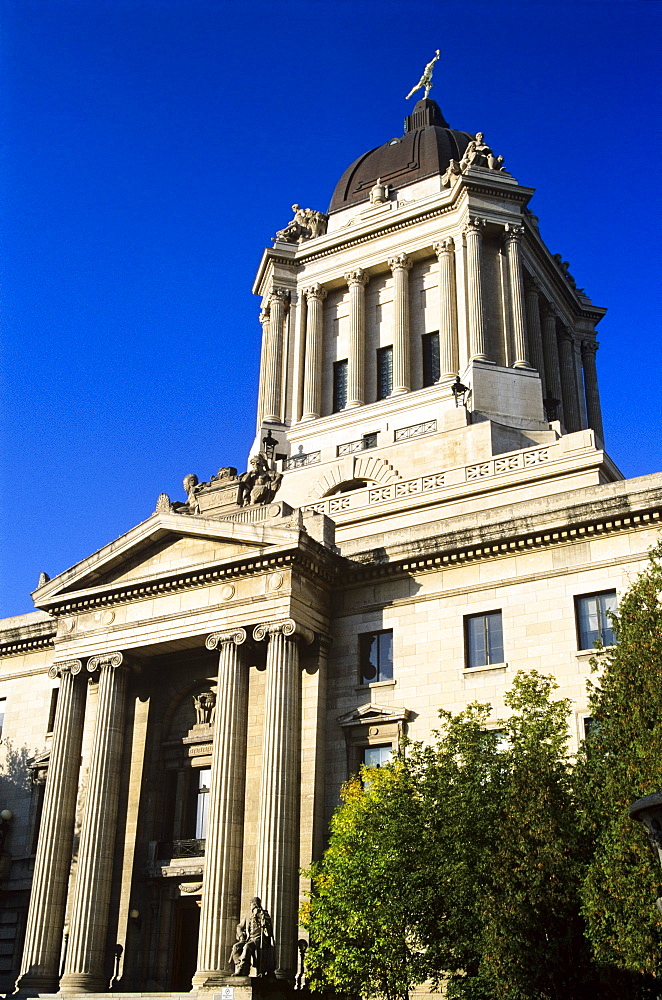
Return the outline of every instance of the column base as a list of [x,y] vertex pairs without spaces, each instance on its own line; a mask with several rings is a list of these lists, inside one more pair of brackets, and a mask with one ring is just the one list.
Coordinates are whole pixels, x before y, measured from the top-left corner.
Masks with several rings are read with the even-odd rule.
[[57,993],[59,989],[59,976],[34,974],[29,972],[24,975],[20,976],[16,982],[14,993],[33,995],[36,993]]
[[320,415],[316,413],[309,412],[302,415],[300,422],[307,422],[313,420],[318,419]]
[[397,387],[391,390],[391,396],[397,396],[409,393],[412,390],[408,387]]
[[362,400],[353,400],[347,402],[344,409],[350,409],[365,405]]
[[528,361],[518,360],[513,363],[513,368],[518,369],[535,370],[532,365],[527,362]]
[[107,978],[96,974],[88,973],[75,974],[71,973],[63,976],[59,984],[59,994],[64,995],[84,992],[93,993],[104,993],[109,992],[109,984]]

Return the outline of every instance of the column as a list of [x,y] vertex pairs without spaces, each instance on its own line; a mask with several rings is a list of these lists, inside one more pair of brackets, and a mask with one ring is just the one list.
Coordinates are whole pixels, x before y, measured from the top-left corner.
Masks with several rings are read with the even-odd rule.
[[542,341],[542,334],[539,305],[539,290],[535,281],[531,279],[526,286],[525,300],[526,310],[527,326],[529,337],[529,344],[533,368],[537,370],[541,378],[543,400],[547,395],[545,369]]
[[439,262],[439,294],[440,382],[453,381],[459,371],[455,294],[455,247],[453,238],[448,238],[433,246]]
[[402,254],[389,260],[388,265],[393,275],[394,283],[394,328],[393,351],[393,383],[392,394],[401,394],[410,391],[411,387],[409,290],[408,273],[412,265],[410,258],[406,254]]
[[270,313],[268,302],[266,306],[260,313],[259,320],[262,327],[262,335],[260,365],[260,373],[258,394],[257,417],[257,430],[260,431],[264,412],[264,401],[266,390],[266,374],[269,333]]
[[524,310],[524,301],[520,246],[521,239],[524,231],[522,227],[508,224],[504,237],[508,262],[509,283],[515,359],[512,367],[530,369],[530,365],[527,359],[526,332]]
[[319,283],[303,291],[307,301],[307,318],[306,323],[303,409],[302,421],[318,418],[321,413],[322,355],[323,327],[323,302],[327,292]]
[[215,633],[206,638],[207,649],[220,648],[214,737],[211,770],[204,878],[201,907],[197,970],[193,982],[193,988],[212,988],[224,982],[228,974],[228,958],[234,941],[240,910],[247,733],[248,693],[248,670],[241,657],[239,648],[248,636],[242,627],[232,631]]
[[469,344],[470,359],[488,361],[486,352],[482,287],[481,260],[482,234],[482,228],[485,224],[485,219],[473,218],[464,229],[467,251],[467,280]]
[[266,348],[264,354],[264,376],[263,413],[262,420],[268,422],[281,422],[282,416],[283,347],[286,310],[289,299],[289,292],[282,288],[274,288],[269,297],[269,320],[267,331]]
[[542,326],[542,337],[547,395],[545,403],[548,414],[555,404],[557,413],[556,418],[563,422],[562,396],[557,336],[556,327],[557,313],[550,304],[546,303],[543,309]]
[[284,979],[294,979],[297,965],[299,821],[301,681],[299,667],[298,641],[311,642],[315,635],[289,619],[279,622],[257,625],[253,634],[256,641],[267,639],[266,692],[256,868],[256,893],[272,917],[276,947],[276,977]]
[[58,987],[60,957],[71,861],[87,685],[76,680],[82,666],[81,661],[74,659],[53,664],[49,670],[50,679],[61,678],[56,711],[35,863],[20,977],[16,988],[40,992],[56,992]]
[[60,985],[61,992],[104,991],[108,988],[106,942],[115,840],[118,818],[118,806],[125,717],[127,672],[122,652],[91,657],[86,666],[89,672],[99,671],[98,705],[79,849],[78,864],[65,969]]
[[365,288],[368,278],[363,270],[359,269],[343,276],[349,287],[350,301],[350,343],[348,361],[347,407],[363,405],[365,398]]
[[563,329],[560,334],[559,344],[560,349],[561,388],[563,404],[564,420],[566,429],[570,432],[579,430],[581,426],[574,355],[574,339],[572,334],[568,329]]
[[596,355],[599,344],[594,340],[583,340],[581,344],[581,350],[588,421],[589,426],[595,431],[601,442],[604,442],[604,435],[596,367]]

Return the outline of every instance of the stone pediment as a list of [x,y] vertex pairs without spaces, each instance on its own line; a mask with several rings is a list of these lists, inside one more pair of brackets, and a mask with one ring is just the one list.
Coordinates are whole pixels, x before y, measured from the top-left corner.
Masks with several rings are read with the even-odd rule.
[[398,707],[386,707],[377,705],[373,703],[367,703],[339,717],[338,721],[341,726],[355,726],[365,724],[381,724],[407,721],[411,713],[406,708]]
[[259,556],[267,550],[296,542],[300,532],[291,528],[245,524],[167,513],[157,513],[138,526],[38,588],[32,595],[37,607],[46,607],[66,595],[144,580],[149,580],[174,573],[244,557]]

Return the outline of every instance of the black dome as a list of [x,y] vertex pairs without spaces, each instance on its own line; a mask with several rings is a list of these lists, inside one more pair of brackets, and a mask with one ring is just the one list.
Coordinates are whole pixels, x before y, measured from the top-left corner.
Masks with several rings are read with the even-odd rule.
[[411,115],[405,119],[405,132],[403,136],[365,153],[347,168],[336,185],[328,211],[332,213],[368,200],[370,190],[379,178],[382,183],[398,188],[429,176],[445,173],[451,159],[460,160],[469,142],[476,137],[471,134],[450,129],[438,105],[432,99],[421,99],[415,106]]

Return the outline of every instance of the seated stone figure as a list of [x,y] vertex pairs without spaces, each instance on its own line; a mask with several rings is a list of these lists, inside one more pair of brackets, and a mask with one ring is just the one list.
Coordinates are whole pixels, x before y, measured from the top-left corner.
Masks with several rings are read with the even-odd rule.
[[491,148],[484,141],[484,134],[480,132],[476,134],[476,138],[469,143],[460,162],[461,169],[464,170],[470,166],[486,167],[492,170],[503,170],[503,166],[504,160],[502,156],[497,157]]
[[240,507],[249,504],[265,504],[272,501],[282,481],[282,475],[270,469],[266,457],[260,453],[250,458],[250,468],[239,477],[240,484],[237,502]]
[[[275,971],[275,954],[272,922],[268,911],[263,908],[259,897],[254,897],[251,901],[251,911],[237,927],[237,943],[232,950],[232,958],[235,964],[235,976],[249,976],[251,967],[255,969],[256,976],[264,978]],[[240,932],[243,936],[245,941],[241,954],[237,954],[240,941]]]

